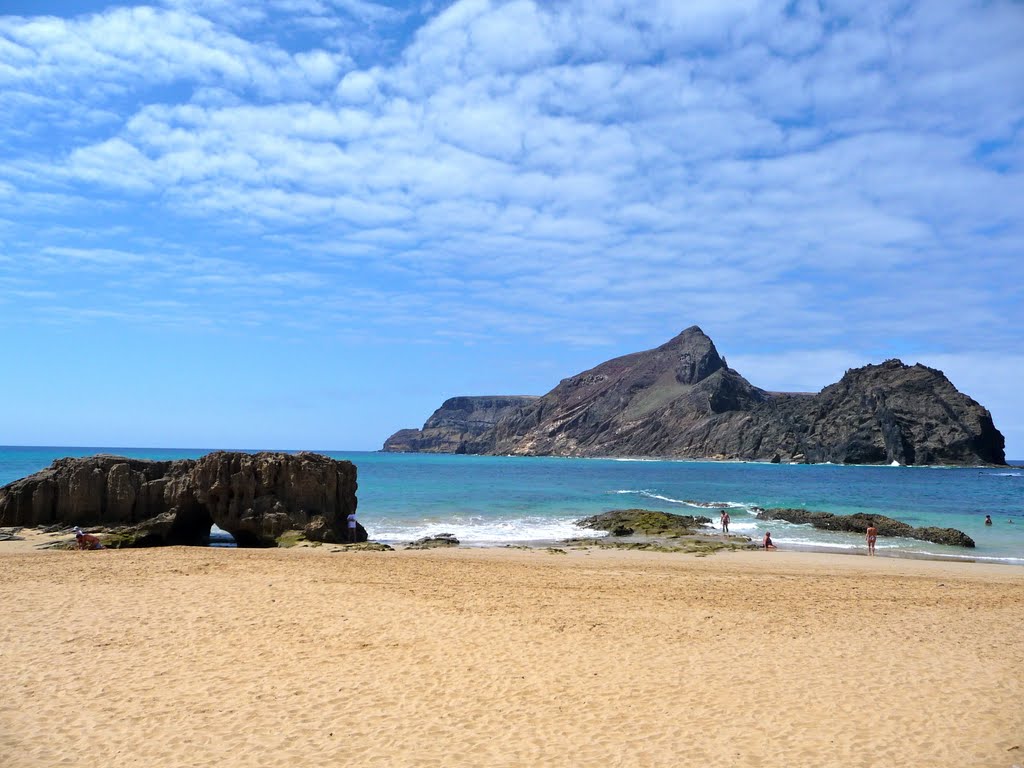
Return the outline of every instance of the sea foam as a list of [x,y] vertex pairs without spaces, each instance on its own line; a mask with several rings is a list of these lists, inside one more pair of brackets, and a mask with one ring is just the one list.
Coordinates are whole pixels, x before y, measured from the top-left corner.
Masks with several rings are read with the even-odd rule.
[[569,538],[595,538],[605,536],[607,532],[577,527],[573,518],[526,517],[515,519],[488,519],[480,517],[453,517],[443,521],[424,521],[419,524],[410,524],[404,521],[399,524],[389,524],[386,520],[374,521],[374,539],[391,544],[408,542],[419,538],[451,532],[463,545],[481,545],[532,542],[557,541]]

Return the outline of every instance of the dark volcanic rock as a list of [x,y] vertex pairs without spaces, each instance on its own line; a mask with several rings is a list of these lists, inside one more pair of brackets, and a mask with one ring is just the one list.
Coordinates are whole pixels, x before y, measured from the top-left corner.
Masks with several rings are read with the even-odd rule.
[[9,528],[0,528],[0,541],[21,541],[25,538],[17,535],[21,531],[21,527],[11,527]]
[[[870,365],[848,371],[838,383],[828,386],[813,398],[782,396],[762,409],[770,418],[759,423],[759,438],[778,445],[784,460],[786,451],[803,455],[806,461],[863,464],[883,463],[976,465],[1005,463],[1003,435],[994,427],[990,413],[972,399],[959,392],[940,371],[921,365],[907,366],[896,359],[877,365]],[[773,421],[788,426],[790,434],[781,436]]]
[[809,524],[816,528],[827,530],[862,533],[873,523],[877,529],[879,536],[890,537],[904,537],[936,543],[971,548],[976,547],[973,539],[961,531],[951,528],[916,528],[905,523],[885,516],[864,514],[844,515],[785,508],[762,510],[756,514],[759,519],[771,520],[776,519],[799,524]]
[[[391,437],[385,449],[419,450],[524,455],[603,456],[651,456],[797,462],[936,464],[968,465],[1005,464],[1004,440],[986,409],[956,389],[941,372],[921,365],[908,366],[896,360],[848,371],[841,381],[816,394],[767,392],[755,387],[726,365],[710,339],[695,325],[656,349],[620,357],[564,380],[544,397],[520,400],[511,408],[490,410],[493,427],[480,418],[471,434],[458,431],[456,418],[443,440],[439,431],[448,402],[431,419],[438,419],[434,434],[406,430]],[[451,408],[451,414],[466,413],[467,407]]]
[[708,518],[701,516],[686,516],[658,511],[642,509],[628,509],[626,510],[615,510],[582,519],[576,522],[579,527],[607,531],[614,536],[626,536],[636,533],[655,536],[680,536],[692,534],[698,529],[712,521]]
[[722,414],[747,412],[765,399],[766,395],[725,365],[710,339],[697,328],[691,328],[657,349],[619,357],[561,382],[557,387],[525,409],[521,415],[503,418],[495,427],[495,454],[590,455],[679,455],[710,456],[720,452],[715,444],[724,442],[725,432],[718,427]]
[[424,549],[444,547],[458,546],[460,543],[453,533],[441,533],[436,535],[421,538],[409,543],[406,547],[408,549]]
[[400,430],[386,440],[382,450],[390,452],[427,452],[460,454],[465,453],[476,454],[489,452],[493,447],[493,440],[490,436],[491,430],[500,419],[517,412],[539,398],[532,396],[463,396],[448,399],[428,419],[421,430],[413,429]]
[[[347,514],[356,510],[356,467],[349,462],[337,461],[317,454],[245,453],[215,452],[196,460],[161,462],[102,455],[79,459],[57,459],[48,469],[0,488],[0,524],[33,526],[64,525],[99,525],[109,530],[116,529],[115,543],[139,546],[166,544],[197,544],[205,539],[213,523],[232,534],[239,546],[269,546],[284,530],[305,529],[307,537],[325,541],[342,541]],[[360,540],[366,540],[366,531],[359,527]]]
[[924,527],[922,528],[913,528],[912,538],[952,546],[959,546],[969,548],[973,548],[976,546],[974,540],[962,531],[952,528]]

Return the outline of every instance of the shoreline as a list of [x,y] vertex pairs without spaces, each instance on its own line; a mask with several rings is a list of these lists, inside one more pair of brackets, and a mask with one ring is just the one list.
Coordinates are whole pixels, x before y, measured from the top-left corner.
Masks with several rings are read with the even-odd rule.
[[[602,455],[598,456],[549,454],[445,453],[430,451],[390,451],[381,449],[364,452],[386,455],[420,455],[453,457],[531,459],[561,459],[630,462],[658,462],[732,464],[748,464],[774,466],[818,466],[874,468],[935,469],[1003,469],[1015,467],[1024,467],[1024,460],[1015,460],[1002,464],[981,463],[975,464],[921,464],[875,463],[871,464],[799,461],[776,462],[768,460],[715,457],[633,456],[627,455]],[[325,451],[323,455],[353,453],[361,453],[353,451]]]
[[[641,552],[655,556],[662,555],[681,557],[711,557],[737,553],[759,554],[763,557],[775,557],[781,554],[802,556],[818,555],[830,558],[909,561],[1018,568],[1024,565],[1024,558],[1019,562],[1009,562],[1005,559],[953,555],[945,556],[905,549],[879,548],[874,556],[868,556],[866,548],[838,548],[814,545],[790,545],[766,553],[748,537],[708,532],[688,537],[669,538],[656,536],[635,535],[627,537],[597,536],[591,538],[511,541],[507,542],[463,542],[454,546],[426,548],[426,551],[548,551],[554,549],[570,552]],[[0,555],[33,552],[38,553],[72,551],[54,547],[56,543],[74,541],[69,529],[51,532],[38,528],[21,527],[16,534],[20,540],[0,540]],[[398,552],[425,551],[418,548],[408,548],[409,541],[371,539],[363,545],[304,542],[289,547],[245,548],[229,546],[185,547],[198,550],[215,549],[246,552],[308,550],[330,553],[358,551],[366,545],[382,544]],[[103,550],[109,552],[136,552],[169,547]],[[708,549],[696,549],[686,544],[721,543]],[[751,545],[743,546],[741,539],[748,539]]]

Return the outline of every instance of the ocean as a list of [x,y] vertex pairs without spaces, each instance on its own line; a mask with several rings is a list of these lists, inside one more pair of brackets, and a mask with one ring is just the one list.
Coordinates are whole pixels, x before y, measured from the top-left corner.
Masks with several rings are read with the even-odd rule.
[[[752,508],[797,507],[839,514],[868,513],[887,515],[915,526],[954,527],[973,537],[978,547],[968,550],[901,538],[879,538],[879,555],[915,556],[1024,564],[1024,467],[977,468],[793,465],[729,462],[470,456],[321,451],[324,455],[352,461],[358,468],[358,517],[372,539],[396,545],[443,531],[454,534],[464,545],[492,545],[549,542],[575,536],[601,535],[575,527],[574,520],[613,509],[639,507],[683,514],[704,514],[718,524],[718,508],[729,507],[732,533],[760,539],[767,529],[780,548],[864,552],[863,538],[859,535],[828,532],[778,521],[757,521]],[[210,449],[161,449],[93,447],[0,447],[0,486],[47,467],[55,458],[105,453],[151,459],[198,458]],[[991,515],[994,525],[984,526],[985,514]]]

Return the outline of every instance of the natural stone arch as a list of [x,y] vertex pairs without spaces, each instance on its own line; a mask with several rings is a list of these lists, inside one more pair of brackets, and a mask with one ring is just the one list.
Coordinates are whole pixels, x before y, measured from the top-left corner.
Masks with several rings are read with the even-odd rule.
[[[344,541],[347,516],[356,510],[356,466],[317,454],[213,452],[197,460],[155,462],[108,456],[56,460],[48,469],[0,488],[0,525],[97,525],[119,530],[122,541],[133,546],[202,543],[214,523],[234,536],[239,546],[273,546],[280,535],[289,530],[303,531],[311,541]],[[359,540],[367,539],[361,526],[357,530]]]

